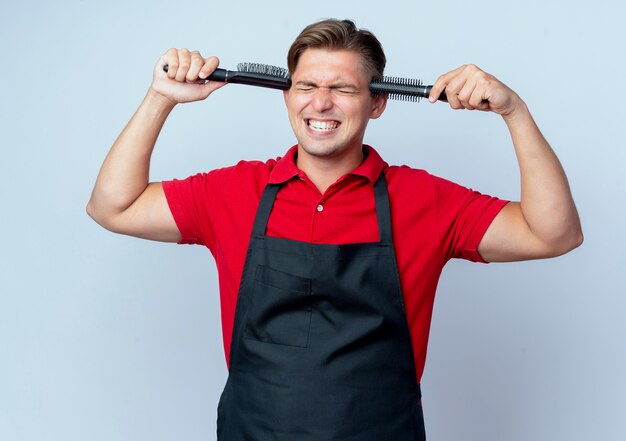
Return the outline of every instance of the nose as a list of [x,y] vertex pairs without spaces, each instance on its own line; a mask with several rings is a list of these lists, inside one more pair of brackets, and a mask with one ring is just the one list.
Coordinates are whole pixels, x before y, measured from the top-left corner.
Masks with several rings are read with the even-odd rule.
[[333,105],[331,90],[328,88],[323,87],[319,87],[315,92],[312,98],[311,104],[314,110],[318,112],[326,111],[331,109]]

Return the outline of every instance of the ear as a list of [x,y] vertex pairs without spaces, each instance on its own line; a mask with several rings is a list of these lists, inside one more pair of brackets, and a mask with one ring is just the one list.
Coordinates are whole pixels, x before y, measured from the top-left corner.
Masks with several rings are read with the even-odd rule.
[[283,90],[283,97],[286,105],[288,104],[289,90],[289,89],[287,90]]
[[383,113],[386,107],[388,97],[385,95],[378,95],[373,98],[373,103],[372,108],[370,114],[370,119],[376,119],[380,117]]

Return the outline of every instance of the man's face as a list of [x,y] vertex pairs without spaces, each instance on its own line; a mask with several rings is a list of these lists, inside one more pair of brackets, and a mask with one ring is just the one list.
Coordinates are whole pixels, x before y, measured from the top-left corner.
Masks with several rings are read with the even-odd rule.
[[328,158],[344,155],[361,150],[365,129],[370,118],[378,118],[385,108],[386,100],[381,97],[373,98],[369,91],[369,80],[358,53],[344,50],[335,51],[323,49],[306,49],[300,57],[296,69],[291,76],[292,82],[291,90],[283,92],[291,124],[300,148],[310,155]]

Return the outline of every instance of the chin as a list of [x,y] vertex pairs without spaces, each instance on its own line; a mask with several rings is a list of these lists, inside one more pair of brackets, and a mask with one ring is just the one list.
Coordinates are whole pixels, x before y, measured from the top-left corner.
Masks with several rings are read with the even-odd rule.
[[303,143],[299,144],[303,151],[312,156],[321,157],[328,157],[335,156],[343,150],[341,146],[331,145],[314,145]]

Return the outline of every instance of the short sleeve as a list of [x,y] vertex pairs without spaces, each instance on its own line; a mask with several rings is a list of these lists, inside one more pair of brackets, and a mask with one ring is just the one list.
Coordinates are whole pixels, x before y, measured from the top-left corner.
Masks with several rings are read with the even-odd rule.
[[218,250],[219,245],[232,240],[232,236],[248,237],[261,194],[277,160],[269,160],[265,162],[255,161],[240,161],[236,165],[194,175],[182,180],[174,179],[162,183],[167,202],[181,235],[180,244],[197,244],[206,246],[212,251]]
[[208,196],[211,192],[212,180],[212,172],[194,175],[182,180],[175,179],[161,183],[171,212],[181,235],[180,244],[198,244],[210,247],[214,237],[210,215],[210,202]]
[[442,252],[446,260],[453,258],[460,258],[476,262],[486,263],[478,252],[478,247],[485,233],[493,220],[508,201],[487,195],[432,175],[432,177],[436,199],[436,209],[437,227],[442,245]]

